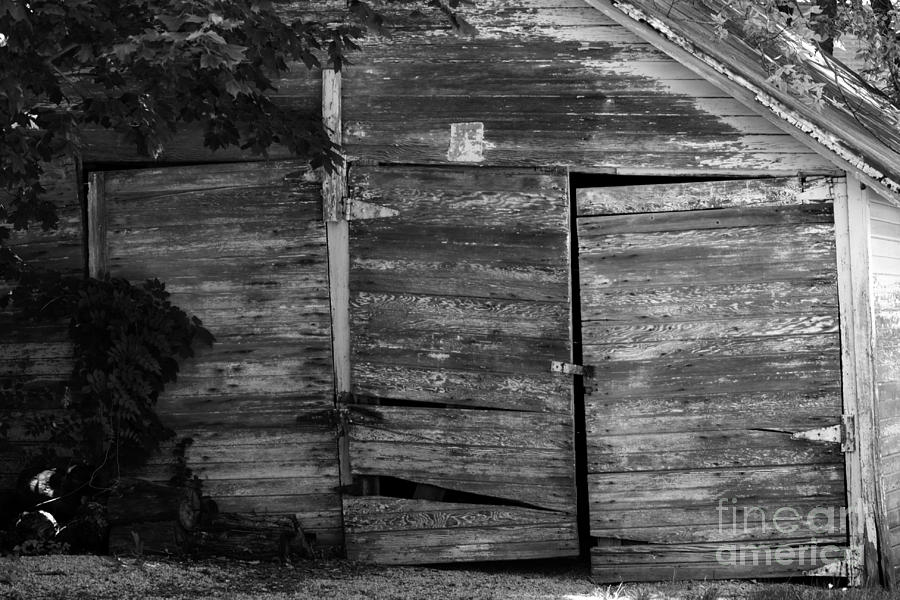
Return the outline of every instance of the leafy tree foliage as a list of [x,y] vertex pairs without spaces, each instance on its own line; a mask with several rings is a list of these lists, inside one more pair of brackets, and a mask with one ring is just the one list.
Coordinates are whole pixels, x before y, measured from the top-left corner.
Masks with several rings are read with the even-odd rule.
[[[7,245],[11,228],[22,229],[36,223],[49,229],[57,225],[55,206],[42,197],[41,174],[49,160],[80,154],[87,128],[112,129],[148,158],[157,158],[181,125],[192,124],[202,129],[204,145],[213,150],[234,146],[263,155],[274,143],[329,169],[341,158],[322,127],[320,116],[287,109],[272,99],[276,81],[292,68],[316,69],[328,64],[339,71],[367,29],[386,33],[385,19],[365,1],[349,0],[344,16],[325,23],[312,16],[284,22],[269,0],[0,0],[0,277],[16,284],[11,294],[0,298],[0,307],[11,305],[22,319],[66,320],[77,355],[65,401],[67,413],[31,419],[31,432],[58,441],[93,464],[137,462],[171,433],[153,411],[160,391],[177,376],[179,361],[191,355],[194,342],[212,342],[202,324],[171,304],[162,284],[155,280],[136,286],[123,279],[68,277],[24,263]],[[396,3],[425,4],[439,8],[458,30],[472,29],[454,10],[465,0],[389,0]],[[3,386],[0,396],[25,392]],[[9,425],[0,419],[0,436]]]
[[[41,199],[41,165],[60,155],[76,155],[82,147],[84,127],[100,127],[116,131],[142,154],[155,159],[182,123],[201,126],[205,145],[214,150],[234,145],[262,155],[274,144],[281,144],[297,156],[310,156],[327,167],[340,158],[324,133],[319,116],[288,110],[271,99],[276,80],[298,64],[314,70],[326,62],[339,71],[367,28],[385,34],[385,18],[366,1],[350,0],[343,20],[322,23],[313,13],[286,24],[268,0],[0,0],[0,188],[7,191],[9,199],[0,202],[0,221],[21,229],[35,222],[49,229],[57,224],[53,205]],[[470,0],[387,0],[392,4],[430,5],[444,13],[456,29],[470,34],[475,31],[455,10]],[[0,226],[0,245],[9,235],[9,228]]]
[[[891,0],[817,0],[812,3],[793,0],[733,0],[716,3],[720,8],[714,17],[719,35],[726,36],[739,29],[744,38],[761,50],[763,56],[780,57],[779,61],[763,60],[775,84],[818,101],[822,100],[822,85],[802,69],[802,54],[813,50],[826,60],[832,60],[836,46],[843,46],[860,66],[859,73],[868,83],[882,92],[896,105],[900,105],[900,12]],[[800,43],[778,43],[785,33]]]
[[121,466],[140,462],[174,433],[161,422],[155,411],[156,402],[165,385],[176,379],[180,361],[193,355],[193,347],[198,341],[208,345],[214,340],[198,319],[190,317],[171,303],[163,285],[156,279],[135,287],[122,278],[87,279],[27,268],[19,276],[19,284],[5,300],[14,303],[23,319],[49,320],[68,319],[70,336],[75,348],[75,364],[63,402],[66,412],[34,416],[28,423],[31,434],[61,446],[89,464]]

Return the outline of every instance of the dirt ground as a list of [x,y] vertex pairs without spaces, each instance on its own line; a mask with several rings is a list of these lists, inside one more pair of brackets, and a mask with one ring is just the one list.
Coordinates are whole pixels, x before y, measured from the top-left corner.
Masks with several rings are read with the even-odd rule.
[[210,560],[196,561],[153,558],[127,558],[58,555],[37,557],[0,557],[0,598],[14,600],[91,600],[164,599],[291,600],[298,599],[373,600],[389,599],[480,600],[518,599],[527,600],[706,600],[725,599],[772,600],[810,600],[817,598],[856,600],[896,598],[878,590],[843,590],[821,581],[818,586],[805,585],[767,584],[760,582],[671,582],[660,584],[602,585],[592,581],[587,567],[574,563],[538,563],[440,568],[412,567],[390,568],[362,565],[340,560],[298,562],[289,566],[256,561]]

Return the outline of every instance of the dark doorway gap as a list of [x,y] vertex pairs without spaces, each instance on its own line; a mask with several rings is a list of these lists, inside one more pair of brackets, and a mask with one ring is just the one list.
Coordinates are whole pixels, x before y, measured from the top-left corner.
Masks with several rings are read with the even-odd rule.
[[514,407],[508,407],[492,406],[476,404],[452,403],[433,402],[361,395],[354,395],[352,401],[347,404],[350,406],[369,406],[373,405],[389,407],[431,408],[438,409],[453,409],[479,411],[502,412],[535,412],[530,410],[523,411]]
[[[377,495],[402,499],[429,499],[440,502],[464,504],[476,504],[490,506],[508,506],[553,512],[552,510],[539,506],[510,499],[432,486],[427,487],[442,491],[440,498],[422,498],[417,495],[417,491],[422,485],[414,481],[391,476],[376,475],[354,476],[351,493],[356,492],[356,495],[376,495],[364,493],[366,489],[377,487],[378,491]],[[369,479],[377,479],[377,486],[373,486]]]
[[620,175],[601,173],[587,173],[571,172],[570,177],[570,189],[573,200],[575,196],[575,190],[579,188],[604,187],[614,187],[670,183],[674,184],[681,183],[719,181],[724,181],[740,179],[761,178],[744,175],[726,176],[690,175]]

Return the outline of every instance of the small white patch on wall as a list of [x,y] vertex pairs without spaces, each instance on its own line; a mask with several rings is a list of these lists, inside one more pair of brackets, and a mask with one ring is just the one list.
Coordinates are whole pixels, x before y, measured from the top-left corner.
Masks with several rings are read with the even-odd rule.
[[484,125],[480,122],[451,123],[450,140],[447,156],[448,160],[454,162],[482,162],[484,158]]

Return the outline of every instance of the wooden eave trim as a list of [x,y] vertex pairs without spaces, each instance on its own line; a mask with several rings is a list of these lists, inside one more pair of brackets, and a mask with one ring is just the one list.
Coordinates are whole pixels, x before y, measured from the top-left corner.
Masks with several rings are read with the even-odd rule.
[[767,91],[718,60],[698,50],[694,44],[673,30],[665,23],[631,4],[610,0],[584,0],[588,4],[627,29],[736,99],[777,127],[844,170],[852,172],[892,204],[900,208],[900,182],[893,180],[859,154],[843,145],[837,136],[814,123]]

